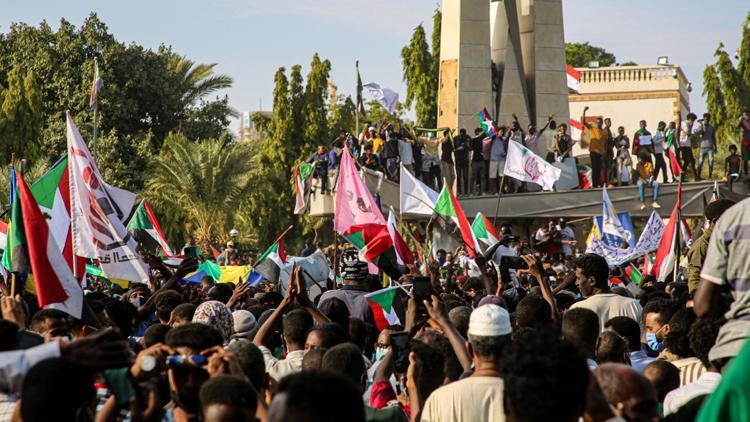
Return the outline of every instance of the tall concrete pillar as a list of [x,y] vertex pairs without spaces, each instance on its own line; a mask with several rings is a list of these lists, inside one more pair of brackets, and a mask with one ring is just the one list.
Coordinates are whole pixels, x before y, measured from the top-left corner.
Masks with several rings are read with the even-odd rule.
[[534,109],[537,125],[542,126],[549,115],[554,114],[558,123],[569,123],[569,110],[565,52],[562,0],[521,0],[531,2],[531,12],[534,18],[534,48],[533,53],[535,66],[534,71],[535,88]]
[[493,104],[489,17],[486,0],[443,0],[442,14],[439,94],[438,107],[438,126],[454,129],[465,127],[470,132],[478,125],[476,113],[485,107],[490,111]]

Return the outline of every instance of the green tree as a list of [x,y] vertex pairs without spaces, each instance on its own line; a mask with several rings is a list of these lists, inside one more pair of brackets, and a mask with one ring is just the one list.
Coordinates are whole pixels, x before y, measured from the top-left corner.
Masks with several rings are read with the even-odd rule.
[[731,137],[733,129],[731,124],[727,120],[725,101],[720,80],[715,67],[711,65],[707,65],[703,73],[704,83],[703,95],[707,98],[707,111],[711,114],[713,122],[716,127],[719,141],[725,140]]
[[304,124],[303,135],[305,143],[300,145],[296,155],[291,157],[293,160],[297,160],[302,152],[309,151],[317,144],[322,144],[327,145],[329,141],[328,137],[330,133],[328,126],[327,110],[328,90],[328,81],[331,68],[331,64],[329,60],[321,61],[317,53],[315,53],[310,66],[310,71],[307,76],[305,91],[304,118]]
[[603,48],[590,45],[588,41],[584,43],[566,43],[565,49],[566,51],[566,60],[568,64],[574,67],[587,67],[590,61],[598,61],[601,67],[606,67],[614,65],[616,62],[616,56],[608,52]]
[[[430,51],[423,26],[419,24],[414,30],[409,44],[402,49],[401,53],[403,72],[403,79],[407,86],[407,92],[404,104],[408,109],[414,105],[417,119],[417,124],[428,127],[433,127],[436,119],[436,100],[437,96],[434,73],[434,58]],[[369,119],[375,120],[374,116],[368,115]]]
[[330,138],[333,139],[338,136],[340,131],[346,131],[351,133],[355,133],[355,127],[356,121],[355,117],[356,109],[354,102],[350,96],[337,95],[335,106],[330,110],[329,117],[329,126],[331,130]]
[[0,84],[0,163],[9,163],[14,152],[17,158],[34,159],[40,153],[38,142],[41,132],[42,126],[40,89],[33,72],[23,72],[20,66],[14,66],[8,74],[7,87],[3,88]]
[[294,65],[291,69],[289,85],[289,96],[288,100],[290,109],[291,129],[292,133],[298,137],[298,144],[302,136],[304,129],[305,118],[304,118],[306,99],[304,81],[300,65]]

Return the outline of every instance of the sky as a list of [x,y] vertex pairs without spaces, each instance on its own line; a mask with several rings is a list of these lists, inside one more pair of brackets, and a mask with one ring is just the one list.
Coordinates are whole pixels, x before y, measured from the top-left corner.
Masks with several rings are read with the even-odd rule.
[[[150,48],[166,44],[197,62],[217,63],[216,70],[234,78],[233,88],[226,90],[231,106],[239,111],[270,110],[274,73],[278,68],[301,64],[305,75],[315,51],[332,62],[331,78],[341,94],[355,94],[355,61],[359,60],[363,82],[376,82],[396,90],[404,99],[406,91],[402,78],[400,50],[409,40],[415,26],[422,22],[429,36],[432,30],[432,14],[438,2],[434,0],[213,0],[209,2],[192,0],[175,1],[159,0],[100,1],[88,0],[0,0],[0,31],[5,32],[13,21],[37,25],[44,19],[56,29],[62,17],[78,26],[92,12],[96,12],[120,42],[135,42]],[[616,55],[618,62],[634,61],[640,64],[654,64],[659,56],[669,56],[670,63],[680,65],[694,88],[690,98],[692,111],[703,113],[706,103],[702,97],[702,73],[706,65],[715,61],[713,54],[720,41],[731,54],[739,47],[742,23],[750,7],[748,0],[722,0],[709,2],[697,0],[563,0],[565,42],[589,42]],[[232,130],[237,132],[239,123],[236,119],[232,124]]]

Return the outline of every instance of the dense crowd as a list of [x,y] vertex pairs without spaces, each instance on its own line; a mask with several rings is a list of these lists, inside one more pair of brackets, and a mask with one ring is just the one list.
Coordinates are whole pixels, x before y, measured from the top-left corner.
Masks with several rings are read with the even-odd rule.
[[652,420],[732,420],[750,409],[745,387],[750,380],[743,364],[750,358],[747,283],[750,267],[746,258],[750,240],[742,233],[750,215],[750,201],[735,204],[723,198],[708,205],[703,234],[692,245],[687,263],[662,282],[647,274],[637,283],[596,254],[579,254],[564,221],[539,230],[531,239],[520,239],[504,226],[500,243],[472,260],[463,250],[439,252],[425,262],[406,263],[390,304],[373,305],[366,295],[385,286],[354,249],[334,250],[335,273],[319,294],[311,294],[303,272],[292,267],[290,278],[279,283],[217,283],[207,275],[198,285],[181,282],[198,265],[195,258],[186,259],[174,270],[154,256],[147,256],[152,276],[149,284],[131,283],[128,288],[89,278],[81,320],[53,308],[39,309],[32,294],[12,296],[4,283],[0,327],[0,420],[327,421],[447,421]]
[[[551,115],[540,130],[531,124],[524,130],[515,115],[510,126],[494,125],[491,136],[480,128],[475,129],[472,137],[464,127],[455,132],[447,131],[416,132],[384,122],[378,122],[377,127],[365,121],[365,129],[357,136],[344,132],[327,148],[321,144],[308,161],[314,164],[314,177],[321,180],[323,192],[329,190],[329,178],[335,178],[343,147],[348,146],[362,167],[381,172],[390,180],[398,181],[400,164],[433,189],[440,190],[444,181],[455,188],[459,195],[495,194],[499,192],[522,192],[528,189],[525,183],[503,176],[509,140],[519,142],[551,163],[562,162],[567,159],[586,159],[591,169],[590,187],[637,185],[643,209],[646,205],[646,189],[651,188],[650,197],[656,209],[660,183],[676,182],[680,170],[700,181],[705,163],[708,168],[708,179],[714,179],[714,160],[718,146],[716,129],[708,112],[700,118],[691,112],[681,123],[659,121],[652,133],[646,120],[641,121],[631,140],[622,125],[615,129],[610,118],[599,117],[590,122],[585,115],[589,108],[585,107],[581,121],[586,126],[586,141],[572,139],[567,123],[558,124]],[[721,176],[730,186],[737,180],[747,180],[750,151],[750,112],[745,111],[735,127],[741,131],[741,146],[729,145]],[[588,151],[588,157],[571,157],[575,142]],[[670,149],[675,161],[669,159]],[[580,187],[589,186],[581,180]]]

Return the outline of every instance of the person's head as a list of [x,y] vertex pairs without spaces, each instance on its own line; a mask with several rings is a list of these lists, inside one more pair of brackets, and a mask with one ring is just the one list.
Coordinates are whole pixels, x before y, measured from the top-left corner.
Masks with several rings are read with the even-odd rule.
[[483,134],[483,129],[479,128],[475,128],[474,132],[475,136],[479,136],[479,135]]
[[325,153],[325,146],[323,145],[318,145],[317,148],[317,152],[318,154],[322,154]]
[[557,126],[557,128],[558,134],[562,134],[560,135],[567,133],[567,124],[563,123],[562,123]]
[[650,156],[649,152],[645,150],[641,150],[637,155],[639,164],[640,163],[646,163],[650,161]]
[[625,128],[623,126],[619,126],[617,129],[617,132],[619,136],[623,136],[625,133]]
[[348,334],[351,342],[364,351],[366,349],[366,345],[369,333],[368,332],[368,326],[361,318],[350,317],[348,329]]
[[351,343],[343,343],[330,348],[323,357],[321,364],[321,369],[333,372],[337,372],[345,376],[354,383],[364,392],[367,382],[367,376],[366,369],[361,349]]
[[582,256],[576,263],[576,285],[584,297],[588,297],[598,292],[606,292],[608,289],[608,280],[609,270],[608,265],[605,259],[597,254],[587,253]]
[[653,350],[659,352],[664,349],[664,339],[670,330],[670,326],[669,322],[672,317],[679,308],[677,304],[665,299],[655,299],[646,303],[642,311],[643,319],[643,330],[645,333],[648,346]]
[[750,110],[743,110],[742,112],[742,116],[746,118],[750,118]]
[[660,131],[664,131],[666,128],[666,123],[663,121],[659,121],[657,127],[658,130]]
[[317,370],[322,369],[322,364],[323,358],[329,349],[321,347],[319,348],[312,349],[304,353],[302,364],[302,371],[313,370]]
[[207,301],[202,303],[197,307],[193,316],[192,322],[206,324],[215,328],[221,332],[225,342],[228,342],[234,331],[234,321],[231,311],[222,302],[216,301]]
[[173,309],[170,320],[173,327],[176,327],[192,322],[197,306],[191,303],[183,303]]
[[640,327],[638,322],[629,317],[623,316],[619,316],[611,319],[605,323],[604,328],[615,332],[627,340],[629,351],[637,351],[641,349],[640,344]]
[[208,380],[209,376],[205,368],[205,359],[201,360],[198,356],[205,350],[215,346],[221,346],[224,340],[220,331],[208,325],[199,323],[191,323],[174,328],[167,333],[165,340],[166,344],[174,349],[180,356],[186,359],[168,365],[168,377],[171,393],[176,405],[191,414],[197,414],[200,408],[199,393],[201,386]]
[[688,334],[689,344],[695,355],[706,368],[712,368],[713,366],[709,359],[709,353],[716,341],[721,324],[717,320],[709,318],[703,318],[695,321],[692,325]]
[[162,343],[165,341],[166,335],[171,328],[170,326],[166,324],[157,323],[151,325],[145,330],[143,338],[143,342],[145,347],[149,347],[155,345],[153,344]]
[[[584,356],[574,345],[552,334],[540,333],[531,331],[521,334],[503,354],[502,366],[505,389],[504,396],[504,406],[506,417],[510,420],[521,422],[530,421],[577,421],[583,413],[586,403],[586,393],[590,380],[590,373]],[[530,376],[530,374],[539,374],[539,376]]]
[[338,298],[331,298],[320,303],[319,307],[320,311],[328,317],[331,322],[339,324],[342,327],[348,327],[350,316],[349,310],[345,302]]
[[206,275],[201,278],[201,281],[199,285],[200,289],[206,292],[210,290],[210,288],[214,286],[216,284],[214,278],[208,275]]
[[339,260],[339,272],[341,276],[346,284],[363,285],[369,276],[369,268],[367,262],[361,259],[357,250],[351,248],[343,251],[343,252]]
[[267,381],[264,358],[262,353],[258,347],[250,341],[245,339],[238,339],[230,343],[226,348],[230,352],[236,356],[240,367],[245,375],[253,386],[258,391],[263,391],[266,387]]
[[680,386],[680,372],[678,368],[668,361],[659,359],[651,362],[644,368],[643,373],[644,377],[650,382],[654,389],[659,402],[663,402],[667,394]]
[[287,348],[291,351],[303,349],[308,332],[313,325],[313,320],[309,313],[301,309],[296,309],[287,314],[282,323],[282,329],[283,335]]
[[641,120],[639,123],[639,127],[642,129],[646,129],[647,125],[647,122],[645,120]]
[[596,122],[597,127],[602,128],[603,126],[603,118],[601,117],[597,117]]
[[[435,377],[443,377],[442,383],[448,383],[458,380],[464,371],[456,354],[448,339],[437,331],[427,330],[418,334],[414,339],[429,346],[442,354],[441,362],[443,362],[442,368],[434,372]],[[416,353],[414,346],[414,341],[412,347],[412,351]],[[424,361],[420,355],[420,359]]]
[[669,320],[669,331],[664,338],[664,345],[669,351],[681,358],[693,357],[694,353],[690,346],[689,337],[690,326],[695,322],[697,318],[692,308],[685,308],[677,311]]
[[470,316],[468,332],[467,330],[469,350],[473,357],[474,362],[476,367],[478,362],[489,362],[498,363],[504,348],[510,343],[512,331],[510,316],[507,310],[493,304],[489,304],[478,308],[473,311]]
[[232,313],[234,325],[234,334],[232,335],[232,339],[251,339],[250,337],[255,331],[258,326],[257,321],[253,313],[247,310],[237,310]]
[[593,373],[605,397],[615,411],[616,415],[632,421],[645,421],[658,420],[657,403],[657,398],[652,386],[646,378],[631,367],[622,364],[606,363],[594,369]]
[[452,309],[448,312],[448,316],[449,320],[453,326],[457,329],[460,334],[465,338],[468,330],[470,317],[472,310],[469,306],[459,306]]
[[613,331],[602,331],[597,340],[595,353],[596,357],[596,361],[600,364],[605,363],[615,363],[630,364],[629,355],[629,349],[628,342],[624,337]]
[[738,151],[738,149],[736,145],[734,144],[730,144],[728,148],[730,155],[736,155]]
[[203,416],[202,420],[208,422],[237,422],[254,420],[257,406],[257,392],[248,380],[232,375],[219,375],[204,383],[200,390],[200,402]]
[[278,387],[278,391],[268,409],[268,422],[310,422],[325,421],[342,422],[346,421],[357,422],[365,422],[365,411],[359,387],[346,376],[336,372],[320,370],[309,370],[290,375],[283,378]]
[[25,421],[94,421],[95,415],[96,392],[91,371],[77,362],[63,358],[50,358],[42,361],[31,367],[23,380],[22,393],[22,399],[19,404],[21,417]]
[[668,125],[668,129],[674,130],[675,128],[676,130],[676,122],[674,121],[670,121]]
[[68,338],[72,338],[72,330],[66,313],[56,309],[42,309],[32,317],[29,329],[39,334],[48,342],[58,337]]
[[130,336],[133,329],[133,321],[138,311],[138,308],[129,302],[119,301],[112,300],[105,304],[105,309],[111,324],[119,329],[123,336]]
[[466,128],[460,128],[459,131],[459,135],[465,136],[467,133],[467,132]]
[[218,301],[222,303],[226,304],[231,297],[234,289],[234,286],[228,283],[217,283],[208,290],[207,295],[210,300]]
[[421,397],[428,397],[431,393],[442,385],[446,376],[444,369],[445,360],[443,351],[434,346],[421,341],[412,341],[410,348],[411,351],[422,365],[422,370],[417,383],[417,393]]
[[704,113],[703,116],[704,123],[709,123],[711,118],[711,117],[710,113]]
[[184,302],[183,297],[177,292],[173,290],[165,290],[167,291],[162,291],[156,294],[153,299],[155,308],[156,315],[160,322],[165,324],[169,322],[173,310],[179,305]]
[[331,323],[326,323],[319,326],[313,327],[309,330],[304,343],[304,349],[306,352],[318,348],[324,348],[328,349],[345,342],[349,340],[348,334],[339,324]]
[[535,294],[530,294],[519,300],[514,313],[516,328],[539,328],[548,325],[552,323],[552,312],[549,303],[543,298]]
[[691,123],[695,122],[697,119],[697,118],[696,114],[692,113],[688,113],[687,118],[687,120]]
[[605,118],[604,121],[605,127],[610,128],[612,124],[611,119],[609,118]]
[[730,199],[725,198],[721,198],[717,200],[712,202],[706,206],[704,213],[707,221],[712,224],[716,222],[721,216],[724,212],[733,206],[736,203]]
[[580,349],[589,358],[595,358],[596,343],[599,333],[599,320],[597,314],[588,309],[582,308],[574,308],[567,311],[563,314],[561,330],[562,336]]

